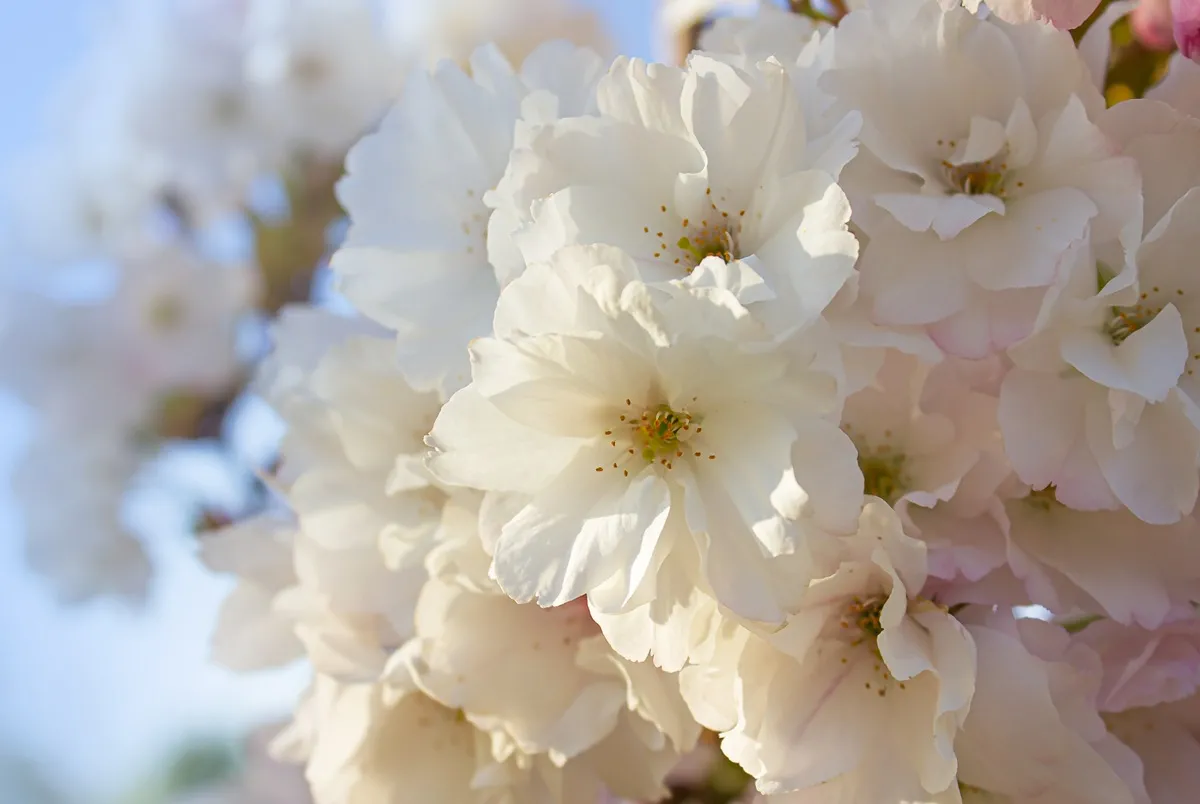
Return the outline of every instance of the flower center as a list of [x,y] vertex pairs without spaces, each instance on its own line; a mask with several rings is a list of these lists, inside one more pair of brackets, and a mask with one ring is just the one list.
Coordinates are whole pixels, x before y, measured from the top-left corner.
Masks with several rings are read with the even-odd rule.
[[311,53],[302,53],[294,55],[289,64],[291,75],[300,86],[308,88],[315,88],[324,82],[330,75],[332,71],[329,62],[319,54]]
[[[1104,326],[1104,333],[1109,336],[1114,346],[1120,345],[1131,335],[1149,324],[1163,310],[1163,305],[1148,300],[1148,294],[1143,292],[1135,305],[1111,308],[1111,316]],[[1159,288],[1155,286],[1154,291],[1158,294]],[[1182,291],[1178,291],[1178,295],[1184,295]]]
[[1057,499],[1055,486],[1051,484],[1042,489],[1036,490],[1032,490],[1023,500],[1030,506],[1040,511],[1047,512],[1062,505]]
[[680,439],[691,429],[693,416],[686,412],[677,412],[664,404],[651,411],[645,411],[632,425],[634,440],[641,448],[641,457],[651,463],[662,457],[674,457],[679,450]]
[[[700,416],[687,411],[676,411],[668,404],[661,404],[655,407],[648,407],[639,415],[621,414],[617,428],[604,431],[610,446],[620,451],[618,458],[611,463],[612,469],[619,469],[630,461],[640,459],[647,464],[657,463],[669,470],[674,468],[674,460],[687,457],[717,459],[716,454],[708,453],[684,445],[693,437],[703,432]],[[628,398],[625,407],[632,408],[634,403]],[[606,467],[598,465],[596,472],[605,471]],[[629,476],[629,468],[624,468],[624,475]]]
[[1131,335],[1151,322],[1161,309],[1148,308],[1140,303],[1130,307],[1112,307],[1112,316],[1105,324],[1104,331],[1110,338],[1114,346],[1120,345]]
[[942,162],[945,177],[951,188],[950,194],[960,193],[968,195],[992,195],[1003,198],[1005,194],[1005,184],[1007,165],[1003,163],[996,164],[990,159],[981,162],[956,165],[946,161]]
[[714,195],[712,188],[708,188],[705,193],[706,210],[697,217],[685,217],[666,204],[659,205],[660,218],[643,227],[643,233],[649,239],[648,246],[655,259],[669,262],[689,274],[708,257],[717,257],[728,263],[742,256],[739,242],[748,210],[735,208],[721,192]]
[[211,98],[209,109],[213,122],[219,126],[225,128],[232,127],[241,121],[246,111],[244,102],[241,96],[234,90],[222,90]]
[[[1004,146],[997,154],[983,161],[959,164],[949,161],[954,157],[950,156],[941,160],[943,176],[947,184],[947,194],[992,195],[1002,199],[1005,195],[1009,167],[1007,161],[1008,149]],[[952,155],[959,144],[957,140],[937,140],[938,147],[946,150]],[[1016,182],[1017,187],[1023,186],[1023,182]]]
[[163,333],[174,331],[181,326],[186,315],[186,307],[183,301],[175,295],[166,294],[155,299],[150,305],[147,311],[147,315],[150,325],[156,332]]
[[881,453],[871,454],[860,452],[859,465],[864,477],[864,493],[877,497],[892,505],[909,489],[904,470],[905,456],[901,454],[890,455]]
[[715,230],[702,229],[694,241],[688,236],[681,237],[677,243],[678,248],[688,256],[691,264],[688,269],[689,273],[705,259],[712,256],[718,257],[727,264],[737,258],[737,251],[736,240],[733,232],[722,227]]
[[[858,451],[858,464],[864,478],[864,493],[879,498],[892,505],[911,488],[911,481],[905,470],[906,458],[905,454],[894,449],[891,443],[893,432],[889,429],[882,432],[882,443],[873,448],[867,443],[868,439],[864,434],[857,432],[851,423],[843,423],[843,430],[850,436]],[[870,440],[878,442],[881,438],[878,433],[872,433]]]
[[874,640],[882,634],[883,628],[880,620],[885,600],[882,596],[876,596],[864,600],[857,597],[853,598],[841,620],[841,628],[852,631],[857,630],[858,634],[852,644],[857,645],[868,640]]

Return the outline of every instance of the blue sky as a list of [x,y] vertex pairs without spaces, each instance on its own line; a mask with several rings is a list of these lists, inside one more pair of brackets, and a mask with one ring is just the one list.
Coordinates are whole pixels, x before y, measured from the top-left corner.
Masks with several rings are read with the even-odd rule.
[[[0,680],[0,751],[24,754],[43,765],[57,781],[81,793],[89,804],[124,786],[132,776],[145,771],[188,730],[218,730],[258,719],[285,703],[300,682],[296,674],[242,679],[206,664],[207,639],[218,602],[228,585],[205,576],[179,538],[157,548],[158,578],[149,609],[141,614],[105,603],[71,611],[61,611],[23,567],[13,500],[5,487],[0,487]],[[88,40],[90,16],[114,7],[116,0],[0,0],[0,166],[7,166],[42,130],[40,115],[43,104],[62,72],[75,61]],[[583,0],[603,14],[622,52],[646,57],[652,55],[654,0]],[[0,398],[0,474],[6,475],[26,433],[12,406]]]

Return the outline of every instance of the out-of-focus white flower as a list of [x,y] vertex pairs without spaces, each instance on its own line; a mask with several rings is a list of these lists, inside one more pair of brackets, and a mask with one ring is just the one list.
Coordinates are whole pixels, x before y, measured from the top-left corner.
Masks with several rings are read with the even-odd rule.
[[[264,546],[261,528],[247,534],[227,533],[209,553],[210,565],[246,577],[245,592],[228,600],[218,641],[236,646],[253,639],[259,617],[236,621],[232,613],[241,605],[267,606],[262,625],[286,644],[278,632],[281,622],[293,626],[311,661],[321,672],[339,677],[377,678],[388,655],[412,635],[414,602],[426,577],[424,561],[438,531],[448,498],[421,465],[422,443],[437,409],[437,395],[413,391],[394,365],[391,340],[360,334],[353,325],[317,327],[317,317],[292,314],[275,335],[281,346],[259,383],[288,425],[275,482],[296,516],[292,534],[282,545],[276,538]],[[243,659],[239,650],[224,661],[264,665],[292,657],[264,641],[259,652]],[[310,343],[312,331],[291,325],[298,320],[314,325],[311,330],[327,333],[324,346]],[[272,563],[257,564],[258,555]],[[301,342],[288,342],[294,333]],[[270,573],[261,578],[258,567]]]
[[56,594],[66,602],[80,602],[103,596],[141,602],[148,587],[150,564],[141,544],[131,531],[124,506],[127,489],[144,457],[123,431],[86,427],[83,421],[69,428],[52,421],[43,421],[36,441],[14,472],[12,487],[21,504],[27,561],[33,570],[48,579]]
[[761,2],[754,16],[729,15],[719,18],[701,34],[699,49],[706,51],[743,54],[761,59],[774,58],[788,68],[805,58],[816,33],[829,31],[832,26],[815,22],[811,17],[791,12],[768,2]]
[[386,41],[366,0],[252,0],[247,13],[246,70],[251,102],[259,109],[284,148],[291,150],[311,150],[323,158],[337,157],[372,124],[398,92],[403,75],[399,58]]
[[103,306],[112,324],[108,336],[120,340],[118,358],[125,366],[124,376],[150,393],[219,392],[230,383],[241,364],[236,349],[237,330],[251,310],[258,294],[258,277],[248,265],[217,265],[179,248],[160,248],[128,258],[121,267],[115,296]]
[[[664,60],[678,58],[687,43],[687,39],[695,28],[709,21],[716,12],[745,12],[756,9],[755,18],[765,17],[778,10],[771,7],[768,0],[666,0],[659,4],[657,23],[658,27],[659,51],[658,57]],[[702,49],[711,49],[706,46]]]
[[303,655],[302,644],[295,635],[292,622],[274,609],[276,595],[296,582],[292,553],[296,536],[295,528],[279,518],[262,516],[240,522],[221,531],[204,537],[201,546],[201,558],[212,571],[237,575],[238,584],[223,603],[212,639],[211,654],[214,662],[237,671],[252,670],[284,664]]
[[384,27],[391,35],[396,47],[402,51],[419,53],[430,66],[446,58],[465,64],[480,44],[493,42],[510,62],[518,64],[545,42],[563,40],[604,53],[609,50],[609,42],[599,16],[574,0],[383,0]]
[[[1010,23],[1028,23],[1036,21],[1045,21],[1060,29],[1075,29],[1086,21],[1100,4],[1100,0],[991,0],[986,5],[987,9],[1003,20]],[[980,0],[963,0],[963,5],[974,12],[984,5]]]
[[530,56],[519,73],[514,71],[495,48],[480,48],[472,57],[469,77],[454,65],[443,64],[431,75],[412,75],[398,104],[388,115],[378,132],[362,140],[347,157],[348,176],[339,184],[339,195],[352,221],[345,245],[332,259],[343,291],[365,315],[398,332],[402,370],[418,387],[440,386],[451,391],[466,383],[469,373],[465,348],[470,339],[487,333],[499,288],[498,277],[488,261],[488,212],[483,195],[504,176],[519,119],[536,104],[556,104],[556,114],[582,114],[600,65],[595,55],[559,44],[547,45]]

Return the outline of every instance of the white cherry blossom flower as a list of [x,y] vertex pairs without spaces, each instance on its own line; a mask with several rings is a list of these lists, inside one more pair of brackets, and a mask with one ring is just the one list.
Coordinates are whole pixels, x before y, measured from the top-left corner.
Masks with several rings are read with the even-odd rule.
[[275,606],[278,595],[297,581],[292,559],[296,529],[283,518],[264,515],[239,522],[218,532],[205,536],[201,544],[201,558],[211,571],[236,575],[238,584],[223,602],[211,642],[211,658],[216,663],[238,672],[282,665],[303,656],[303,646],[295,634],[292,620],[277,610]]
[[764,637],[734,625],[713,665],[686,668],[681,675],[684,694],[702,724],[722,732],[722,750],[756,778],[759,791],[770,794],[804,789],[796,801],[922,801],[953,786],[958,766],[953,746],[969,710],[975,684],[976,651],[969,633],[944,608],[920,595],[926,576],[924,545],[902,534],[900,519],[877,498],[864,506],[859,533],[845,541],[841,561],[830,575],[812,582],[784,628]]
[[[662,794],[662,779],[681,754],[692,748],[700,732],[682,703],[675,680],[649,666],[630,664],[616,655],[602,637],[583,600],[550,609],[510,601],[497,586],[460,576],[453,570],[433,578],[423,587],[416,613],[417,639],[397,656],[421,688],[438,701],[462,711],[467,720],[490,735],[494,757],[501,761],[516,753],[548,756],[555,765],[588,766],[612,792],[634,799],[652,798]],[[446,563],[446,552],[459,553],[444,566],[455,568],[479,563],[469,554],[483,552],[477,538],[448,549],[438,558]],[[613,742],[625,741],[632,765],[619,769],[607,761]]]
[[889,351],[874,383],[847,398],[841,427],[854,440],[859,453],[859,465],[863,472],[865,493],[882,499],[904,516],[909,503],[930,507],[953,496],[960,481],[978,460],[980,451],[956,426],[951,418],[940,413],[927,413],[921,410],[920,399],[929,370],[914,358],[895,351]]
[[958,355],[980,358],[1027,335],[1046,287],[1054,283],[1062,253],[1090,230],[1094,237],[1111,238],[1136,225],[1139,194],[1134,161],[1114,155],[1114,147],[1091,119],[1102,110],[1101,99],[1068,35],[1039,24],[1009,25],[922,0],[877,3],[847,16],[826,42],[834,57],[824,85],[843,107],[863,113],[862,153],[842,177],[859,223],[870,239],[859,265],[862,291],[873,300],[873,317],[881,324],[925,324],[941,347]]
[[531,502],[502,527],[492,569],[502,588],[517,600],[558,606],[585,594],[605,612],[623,611],[636,603],[644,583],[675,558],[675,543],[692,540],[701,557],[696,583],[707,585],[718,601],[748,618],[780,623],[786,588],[777,586],[771,567],[785,562],[794,574],[805,562],[779,558],[805,554],[806,541],[829,531],[852,529],[862,497],[850,441],[824,417],[838,415],[837,381],[822,362],[819,331],[779,345],[767,340],[730,295],[655,288],[623,278],[609,266],[581,264],[581,281],[529,274],[504,292],[497,318],[498,338],[473,342],[473,382],[445,405],[431,434],[433,471],[446,482],[530,495]]
[[273,136],[289,151],[310,151],[319,156],[341,155],[354,140],[362,135],[399,91],[402,74],[400,61],[374,20],[370,5],[362,0],[250,0],[245,28],[246,70],[251,102],[262,111]]
[[466,346],[471,339],[488,333],[500,283],[489,261],[488,212],[482,198],[503,176],[526,101],[533,106],[560,99],[559,115],[585,112],[576,105],[586,99],[600,67],[596,55],[559,44],[546,45],[530,56],[516,72],[495,48],[482,48],[473,53],[469,75],[448,62],[430,74],[410,75],[400,100],[376,131],[353,148],[347,159],[348,176],[339,184],[339,196],[351,219],[345,245],[331,260],[343,291],[363,314],[398,332],[402,371],[416,386],[456,390],[469,379]]
[[820,315],[852,276],[858,243],[846,228],[850,210],[835,178],[852,153],[858,118],[844,113],[815,134],[808,130],[799,86],[779,62],[748,63],[741,57],[694,53],[684,69],[619,58],[597,89],[598,116],[563,120],[540,128],[515,154],[503,181],[488,198],[498,210],[528,210],[525,223],[511,213],[504,234],[511,232],[521,254],[493,254],[493,260],[509,274],[519,273],[525,263],[543,262],[564,245],[603,244],[621,248],[634,259],[645,281],[728,288],[777,329],[809,322]]

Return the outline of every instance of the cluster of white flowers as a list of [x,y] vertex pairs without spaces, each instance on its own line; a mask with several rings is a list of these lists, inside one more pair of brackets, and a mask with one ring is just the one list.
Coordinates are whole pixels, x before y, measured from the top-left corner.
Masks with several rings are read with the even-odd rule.
[[719,22],[682,67],[601,57],[563,43],[546,44],[515,66],[490,47],[411,79],[379,129],[351,149],[339,194],[351,226],[331,265],[355,316],[298,307],[282,317],[257,387],[289,425],[274,485],[288,507],[208,538],[209,565],[241,576],[216,638],[218,659],[251,670],[307,656],[316,677],[277,751],[305,765],[317,804],[657,801],[706,731],[772,802],[882,804],[1176,804],[1200,796],[1200,531],[1196,517],[1200,459],[1200,121],[1167,101],[1200,91],[1190,64],[1177,61],[1158,96],[1105,106],[1101,90],[1109,30],[1095,27],[1080,45],[1044,21],[1009,22],[937,0],[878,0],[827,26],[779,11]]
[[[126,490],[165,439],[219,435],[221,413],[236,394],[255,351],[254,309],[275,307],[278,286],[300,285],[293,297],[304,298],[335,209],[300,233],[317,243],[316,255],[287,251],[294,244],[270,229],[281,203],[262,192],[322,165],[340,165],[349,146],[378,120],[399,91],[407,69],[431,52],[458,56],[466,43],[504,36],[497,23],[515,0],[495,1],[492,21],[468,21],[466,2],[456,15],[430,1],[428,19],[413,19],[411,0],[124,0],[62,91],[49,140],[21,159],[8,179],[3,238],[0,383],[36,412],[38,432],[15,480],[27,527],[30,564],[50,578],[61,597],[74,600],[105,594],[139,598],[146,587],[148,563],[125,515]],[[567,32],[576,12],[555,0],[543,4],[541,24],[551,33]],[[275,238],[249,245],[251,223]]]

